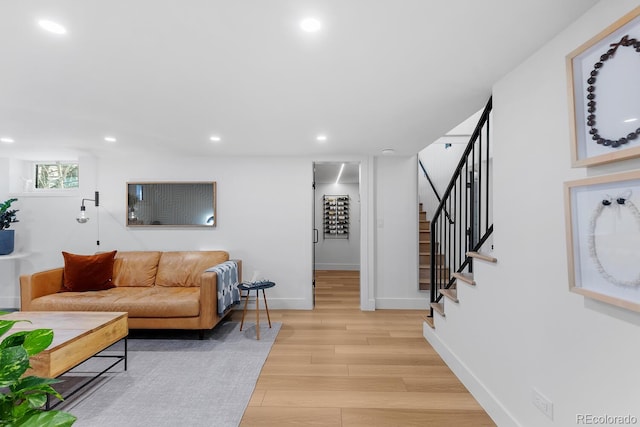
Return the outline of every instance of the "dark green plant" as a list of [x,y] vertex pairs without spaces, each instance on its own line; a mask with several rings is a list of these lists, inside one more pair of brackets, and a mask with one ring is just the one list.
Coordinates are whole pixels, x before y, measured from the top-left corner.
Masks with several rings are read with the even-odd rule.
[[[48,394],[62,400],[61,396],[51,385],[60,380],[30,376],[23,376],[30,366],[29,361],[30,357],[46,349],[51,343],[53,339],[53,331],[49,329],[36,329],[31,331],[20,331],[5,337],[0,344],[0,426],[31,427],[61,427],[70,426],[75,422],[76,417],[66,412],[53,410],[47,411],[43,410]],[[0,336],[4,336],[16,323],[24,320],[0,320]]]
[[8,229],[12,223],[19,222],[16,218],[16,213],[19,211],[14,209],[15,210],[9,209],[12,203],[19,199],[13,198],[7,200],[0,204],[0,230]]

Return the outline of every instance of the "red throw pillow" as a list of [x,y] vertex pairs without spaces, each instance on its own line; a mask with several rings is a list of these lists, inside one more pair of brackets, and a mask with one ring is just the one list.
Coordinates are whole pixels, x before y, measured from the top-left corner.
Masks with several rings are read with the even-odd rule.
[[112,282],[114,258],[117,251],[113,251],[94,255],[80,255],[68,253],[63,251],[64,262],[63,281],[63,291],[89,291],[104,290],[116,287]]

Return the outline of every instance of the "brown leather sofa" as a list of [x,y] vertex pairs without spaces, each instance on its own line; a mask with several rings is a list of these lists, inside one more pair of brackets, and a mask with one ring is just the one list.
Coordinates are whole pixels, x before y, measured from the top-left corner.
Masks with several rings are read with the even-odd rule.
[[[129,329],[211,329],[230,312],[230,308],[219,316],[217,308],[217,273],[204,271],[230,259],[226,251],[192,251],[170,252],[140,251],[123,252],[117,251],[113,266],[113,288],[105,290],[80,292],[63,292],[63,267],[20,277],[22,311],[105,311],[128,312]],[[238,281],[241,281],[241,261],[235,260],[238,265]]]

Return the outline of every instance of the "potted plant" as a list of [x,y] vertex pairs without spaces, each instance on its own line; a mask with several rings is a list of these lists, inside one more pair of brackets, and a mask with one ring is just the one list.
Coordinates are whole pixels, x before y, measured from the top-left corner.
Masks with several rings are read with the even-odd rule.
[[[54,410],[48,411],[42,410],[49,394],[62,400],[60,394],[50,385],[59,382],[59,380],[32,376],[23,376],[30,366],[29,358],[47,348],[53,340],[53,331],[49,329],[36,329],[31,331],[24,331],[16,332],[4,338],[0,344],[0,426],[36,426],[59,427],[71,426],[75,422],[76,417],[66,412]],[[8,320],[0,319],[0,337],[8,332],[18,320]]]
[[12,253],[14,249],[15,235],[15,230],[8,230],[12,223],[19,222],[16,218],[16,214],[19,210],[10,209],[12,203],[19,199],[11,198],[0,204],[0,255],[6,255]]

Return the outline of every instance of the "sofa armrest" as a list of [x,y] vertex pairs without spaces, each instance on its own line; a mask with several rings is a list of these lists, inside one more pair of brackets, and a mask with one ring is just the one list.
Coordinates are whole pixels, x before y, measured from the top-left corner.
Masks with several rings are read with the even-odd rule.
[[63,268],[61,267],[55,269],[39,272],[29,275],[20,275],[20,286],[21,290],[20,294],[21,300],[21,311],[29,311],[31,303],[35,298],[56,293],[62,288],[63,280]]

